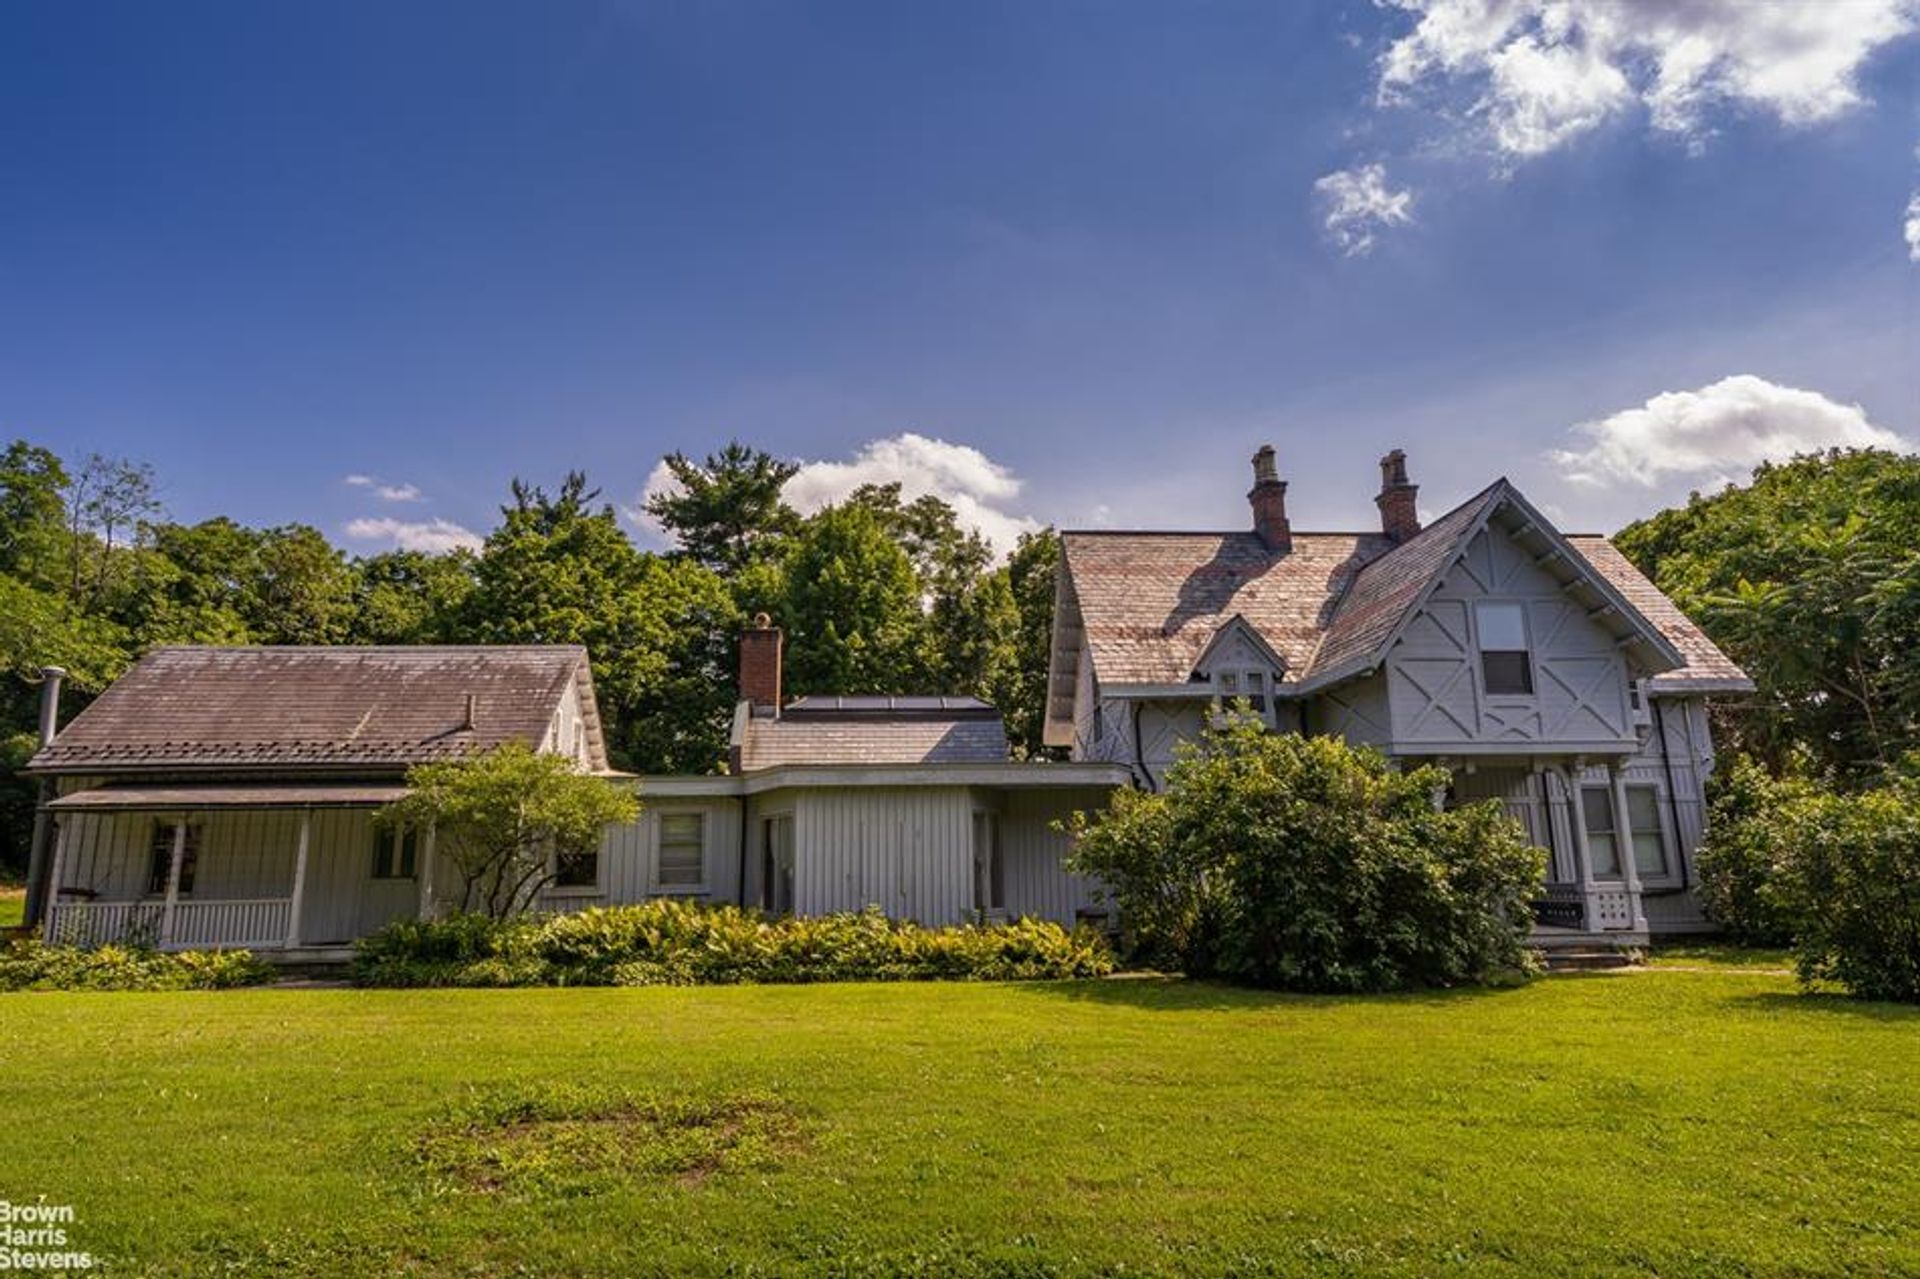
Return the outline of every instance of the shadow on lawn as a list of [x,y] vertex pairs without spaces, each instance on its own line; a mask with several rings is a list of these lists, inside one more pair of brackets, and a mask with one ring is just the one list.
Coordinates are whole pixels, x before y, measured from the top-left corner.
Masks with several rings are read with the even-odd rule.
[[1731,997],[1728,1003],[1756,1011],[1802,1013],[1836,1014],[1890,1023],[1920,1023],[1920,1006],[1856,998],[1833,990],[1814,990],[1789,993],[1777,991],[1753,992]]
[[1132,975],[1094,980],[1024,984],[1014,987],[1023,994],[1155,1011],[1180,1012],[1205,1011],[1244,1011],[1280,1007],[1304,1010],[1374,1004],[1389,1007],[1453,1005],[1500,996],[1521,988],[1481,987],[1409,991],[1377,994],[1316,994],[1243,987],[1222,982],[1155,975]]

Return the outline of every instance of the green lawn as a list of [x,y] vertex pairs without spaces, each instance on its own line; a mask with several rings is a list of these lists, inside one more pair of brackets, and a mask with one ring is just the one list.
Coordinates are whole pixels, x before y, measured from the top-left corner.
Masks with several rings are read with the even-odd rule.
[[[264,990],[207,995],[0,995],[0,1051],[8,1108],[0,1198],[74,1204],[73,1244],[109,1255],[109,1273],[342,1274],[881,1273],[1168,1273],[1749,1274],[1920,1273],[1920,1011],[1803,995],[1771,973],[1657,970],[1545,981],[1515,991],[1359,999],[1282,997],[1159,980],[1020,987],[961,985],[407,992]],[[527,1123],[554,1089],[576,1089],[561,1125]],[[626,1095],[617,1123],[577,1111]],[[481,1113],[506,1127],[462,1128]]]

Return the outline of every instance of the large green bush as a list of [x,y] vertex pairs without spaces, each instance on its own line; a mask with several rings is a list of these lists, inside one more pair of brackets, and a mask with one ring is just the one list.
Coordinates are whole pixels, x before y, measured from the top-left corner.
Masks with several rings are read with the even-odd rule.
[[1776,895],[1785,902],[1793,925],[1797,967],[1803,982],[1833,980],[1862,997],[1920,1003],[1920,781],[1904,779],[1859,795],[1824,794],[1804,796],[1789,805],[1782,829],[1782,883]]
[[150,991],[227,988],[258,984],[271,980],[277,970],[245,950],[161,952],[148,948],[113,945],[88,948],[22,940],[0,951],[0,991],[37,990],[95,990]]
[[1101,937],[1030,919],[1002,925],[929,928],[888,919],[877,910],[809,918],[774,918],[728,906],[709,907],[665,899],[638,905],[592,909],[572,914],[499,921],[473,916],[396,923],[357,944],[353,970],[358,984],[375,986],[633,985],[888,980],[1037,980],[1094,977],[1111,971],[1112,957]]
[[1120,912],[1125,938],[1138,957],[1198,975],[1300,990],[1361,991],[1483,982],[1526,969],[1530,908],[1544,876],[1544,857],[1493,801],[1442,811],[1433,802],[1449,779],[1440,768],[1398,769],[1377,752],[1329,738],[1270,733],[1248,716],[1231,716],[1182,753],[1160,795],[1120,794],[1105,814],[1077,817],[1074,869],[1102,880]]
[[1814,793],[1810,784],[1798,779],[1777,780],[1750,757],[1738,756],[1722,764],[1710,784],[1706,837],[1696,853],[1697,896],[1706,915],[1730,941],[1751,946],[1786,946],[1793,941],[1792,903],[1783,898],[1782,859],[1786,848],[1782,836],[1792,806]]

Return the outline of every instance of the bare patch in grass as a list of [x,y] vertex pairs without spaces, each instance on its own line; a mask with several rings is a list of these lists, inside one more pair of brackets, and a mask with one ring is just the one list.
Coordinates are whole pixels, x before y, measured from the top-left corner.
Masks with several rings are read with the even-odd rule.
[[699,1097],[641,1096],[574,1089],[517,1088],[476,1096],[422,1134],[414,1146],[417,1160],[444,1185],[471,1192],[572,1196],[593,1194],[641,1181],[666,1182],[694,1189],[716,1175],[738,1169],[775,1169],[800,1146],[801,1125],[790,1105],[760,1092]]

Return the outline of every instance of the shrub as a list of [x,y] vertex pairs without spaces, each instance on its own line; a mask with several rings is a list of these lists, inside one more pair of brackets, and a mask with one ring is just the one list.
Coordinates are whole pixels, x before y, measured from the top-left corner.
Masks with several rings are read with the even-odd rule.
[[1112,970],[1112,956],[1099,936],[1027,919],[1003,925],[930,928],[888,919],[879,910],[806,918],[771,918],[730,906],[703,906],[665,898],[647,903],[507,922],[458,916],[436,921],[400,921],[356,945],[355,982],[372,986],[668,985],[885,980],[1047,980],[1100,976]]
[[1797,970],[1804,983],[1833,979],[1862,997],[1920,1003],[1920,781],[1906,779],[1858,795],[1808,795],[1790,804],[1781,835],[1786,851],[1781,860],[1782,884],[1775,894],[1785,902],[1794,927]]
[[1181,753],[1161,795],[1120,795],[1105,815],[1076,817],[1075,869],[1102,880],[1118,907],[1127,942],[1137,953],[1196,975],[1299,990],[1362,991],[1489,981],[1526,968],[1530,907],[1544,876],[1544,857],[1493,801],[1440,812],[1432,802],[1448,775],[1437,767],[1399,771],[1379,753],[1334,739],[1270,733],[1249,716],[1231,716]]
[[1815,793],[1808,782],[1798,779],[1776,779],[1752,759],[1741,755],[1721,766],[1711,782],[1706,836],[1696,855],[1697,892],[1703,911],[1729,940],[1752,946],[1784,946],[1792,943],[1794,930],[1791,904],[1783,899],[1782,862],[1787,849],[1782,837],[1790,818],[1789,808]]
[[220,989],[259,984],[273,979],[275,969],[246,950],[190,951],[166,954],[147,948],[118,945],[85,948],[24,939],[0,951],[0,991],[37,990],[93,990],[148,991]]

